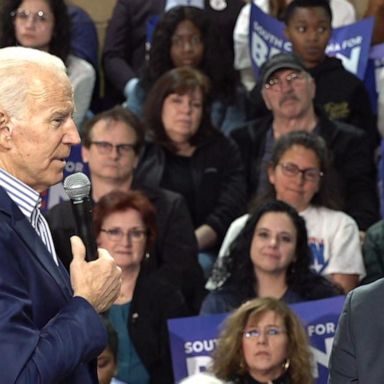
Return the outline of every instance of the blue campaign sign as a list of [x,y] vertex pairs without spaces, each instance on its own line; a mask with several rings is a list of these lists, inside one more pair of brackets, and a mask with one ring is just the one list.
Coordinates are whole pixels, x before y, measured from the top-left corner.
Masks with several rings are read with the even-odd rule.
[[[363,79],[366,69],[374,21],[371,17],[343,27],[333,29],[332,36],[326,50],[327,54],[331,56],[336,56],[341,59],[345,68]],[[265,13],[252,2],[249,29],[249,42],[252,64],[256,79],[261,65],[269,58],[279,52],[284,51],[288,52],[292,51],[291,43],[287,40],[284,34],[285,25],[276,19]]]
[[[177,382],[186,377],[205,370],[211,361],[210,355],[215,347],[220,330],[221,325],[227,316],[227,314],[220,314],[216,315],[191,317],[186,318],[169,320],[168,324],[175,381]],[[316,379],[316,384],[326,384],[328,377],[328,363],[336,327],[344,302],[344,296],[340,296],[333,298],[289,305],[301,319],[307,331],[310,341],[315,363],[314,372],[314,376]]]

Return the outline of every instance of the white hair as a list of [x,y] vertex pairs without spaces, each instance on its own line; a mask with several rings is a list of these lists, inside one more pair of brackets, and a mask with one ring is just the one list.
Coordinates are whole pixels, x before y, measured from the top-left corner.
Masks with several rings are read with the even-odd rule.
[[66,71],[66,67],[61,59],[46,52],[36,49],[19,46],[0,48],[0,108],[14,117],[18,117],[22,114],[27,103],[27,97],[31,82],[31,75],[30,70],[33,68],[39,68],[47,72],[47,76],[54,74],[61,76],[65,75]]
[[203,373],[199,373],[190,376],[182,380],[179,384],[225,384],[220,380],[211,375]]

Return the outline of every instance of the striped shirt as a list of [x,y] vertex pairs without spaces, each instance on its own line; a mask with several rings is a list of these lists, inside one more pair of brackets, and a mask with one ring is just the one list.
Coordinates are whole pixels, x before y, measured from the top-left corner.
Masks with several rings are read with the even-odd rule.
[[11,199],[18,207],[31,224],[53,257],[54,261],[58,266],[58,261],[51,233],[47,222],[40,211],[41,199],[40,194],[4,170],[0,168],[0,186],[3,187],[6,192]]

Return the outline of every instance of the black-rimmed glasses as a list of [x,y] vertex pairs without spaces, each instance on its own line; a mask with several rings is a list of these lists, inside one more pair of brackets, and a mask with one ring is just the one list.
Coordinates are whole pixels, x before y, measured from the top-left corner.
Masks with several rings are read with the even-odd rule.
[[288,177],[296,177],[299,173],[303,177],[305,181],[316,182],[323,176],[323,172],[316,168],[312,168],[300,169],[296,164],[290,163],[279,163],[278,165],[280,166],[284,175]]
[[136,144],[126,143],[114,145],[114,144],[104,141],[91,141],[90,144],[95,146],[100,154],[105,155],[112,153],[112,152],[115,147],[118,154],[118,155],[122,156],[126,156],[130,154],[136,150]]

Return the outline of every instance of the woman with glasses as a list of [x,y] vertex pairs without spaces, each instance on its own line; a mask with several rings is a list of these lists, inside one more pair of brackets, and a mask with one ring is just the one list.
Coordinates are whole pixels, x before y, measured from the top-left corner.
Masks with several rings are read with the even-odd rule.
[[156,238],[155,210],[147,198],[139,192],[128,192],[114,191],[101,198],[94,208],[94,223],[98,246],[108,250],[122,270],[122,282],[120,295],[107,314],[109,319],[118,333],[118,367],[117,378],[128,383],[159,383],[170,384],[173,380],[167,328],[167,319],[186,315],[187,311],[181,295],[176,288],[150,274],[146,264],[150,256],[148,252]]
[[278,384],[310,384],[314,382],[312,374],[312,357],[306,333],[299,319],[289,307],[281,301],[271,298],[258,298],[247,302],[241,306],[227,318],[218,340],[216,349],[213,354],[213,364],[211,369],[215,377],[224,381],[239,384],[259,384],[263,383]]
[[206,11],[192,6],[178,6],[171,9],[160,18],[153,33],[149,55],[148,63],[139,79],[135,79],[128,83],[125,90],[125,94],[127,98],[126,107],[138,115],[143,115],[142,108],[150,90],[158,78],[168,71],[174,68],[186,67],[198,69],[210,79],[212,86],[212,97],[213,101],[211,115],[214,126],[227,134],[234,128],[242,124],[245,120],[245,92],[240,85],[233,67],[231,49],[224,44],[222,37],[215,28]]
[[272,200],[261,205],[247,220],[245,226],[230,247],[226,265],[229,275],[222,286],[213,291],[204,299],[201,309],[201,314],[223,313],[231,311],[250,299],[257,297],[272,297],[288,303],[293,303],[321,299],[341,294],[340,290],[327,279],[310,269],[311,253],[308,243],[308,237],[304,219],[299,215],[295,209],[286,203],[279,200]]
[[64,0],[5,0],[0,17],[0,47],[19,45],[46,51],[59,57],[66,65],[74,92],[75,109],[74,114],[74,119],[79,129],[90,106],[96,75],[94,68],[86,61],[76,56],[71,53],[70,19],[68,13]]
[[[311,265],[315,271],[326,276],[341,287],[346,293],[355,287],[365,274],[358,229],[357,225],[353,219],[342,211],[337,210],[338,204],[333,197],[332,185],[327,148],[323,139],[313,133],[298,131],[283,135],[275,144],[268,170],[269,190],[264,198],[275,198],[284,201],[294,207],[305,220],[308,232],[309,245],[312,252]],[[224,255],[228,253],[228,246],[237,235],[246,222],[248,216],[244,216],[235,221],[231,226],[219,254]],[[218,266],[215,278],[220,280],[222,275]]]

